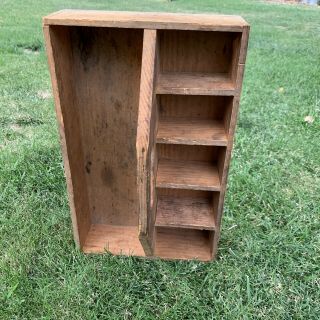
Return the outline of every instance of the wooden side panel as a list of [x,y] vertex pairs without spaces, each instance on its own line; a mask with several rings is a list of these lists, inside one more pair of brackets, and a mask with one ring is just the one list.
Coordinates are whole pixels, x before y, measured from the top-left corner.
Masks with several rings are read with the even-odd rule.
[[249,32],[249,26],[245,26],[241,38],[240,44],[239,57],[237,62],[237,66],[235,74],[236,90],[237,94],[235,96],[233,100],[230,122],[229,129],[229,139],[225,156],[224,164],[223,169],[223,173],[221,179],[221,190],[217,210],[216,209],[217,214],[216,221],[217,231],[213,238],[213,245],[212,249],[213,257],[215,257],[219,240],[220,235],[221,217],[222,217],[225,194],[227,184],[227,180],[233,145],[233,143],[236,126],[239,108],[239,103],[241,92],[243,78],[244,72],[244,62],[245,62],[248,44]]
[[83,165],[83,153],[81,141],[81,130],[79,118],[76,109],[73,87],[74,82],[72,76],[73,69],[71,64],[72,58],[69,29],[62,27],[49,27],[45,26],[44,31],[46,47],[52,84],[57,118],[59,127],[60,136],[69,200],[75,241],[79,247],[83,247],[91,223],[85,175]]
[[157,53],[157,30],[144,30],[143,52],[142,59],[141,76],[138,121],[136,146],[137,152],[137,179],[139,199],[139,238],[147,256],[153,254],[153,238],[155,214],[156,203],[155,182],[154,174],[157,169],[157,161],[156,150],[154,146],[155,142],[155,136],[157,120],[157,114],[156,99],[154,91],[155,78]]
[[[233,52],[231,62],[231,66],[229,71],[232,79],[232,81],[236,83],[237,77],[237,72],[240,61],[241,42],[242,34],[240,33],[236,35],[237,36],[233,39],[232,46],[232,50]],[[236,86],[236,91],[238,88],[236,84]]]
[[228,100],[225,106],[225,111],[223,119],[223,122],[225,130],[226,133],[229,134],[229,131],[231,118],[233,103],[233,98],[229,100]]

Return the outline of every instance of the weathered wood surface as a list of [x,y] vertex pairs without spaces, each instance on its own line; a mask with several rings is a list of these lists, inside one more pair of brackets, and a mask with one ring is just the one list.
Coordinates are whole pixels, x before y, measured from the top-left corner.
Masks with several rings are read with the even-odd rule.
[[209,247],[210,243],[209,242],[210,238],[209,231],[195,230],[185,229],[161,228],[157,228],[156,239],[157,245],[155,249],[155,255],[165,259],[197,259],[205,261],[211,260],[211,255]]
[[208,120],[184,118],[177,119],[173,118],[169,118],[165,119],[161,119],[158,129],[157,138],[157,143],[177,144],[194,145],[206,145],[227,146],[227,135],[222,121]]
[[62,10],[44,17],[43,22],[46,25],[58,25],[81,26],[109,27],[132,28],[155,29],[167,29],[221,31],[226,31],[241,32],[243,27],[247,26],[246,20],[239,16],[218,15],[210,14],[191,14],[173,13],[143,12],[108,11],[82,10]]
[[164,197],[163,196],[158,198],[156,227],[170,227],[191,229],[210,230],[214,230],[215,228],[213,208],[211,199],[205,198],[173,197],[174,196]]
[[144,250],[139,240],[138,235],[138,228],[133,226],[117,226],[101,224],[93,224],[90,229],[83,250],[86,253],[103,253],[107,251],[117,255],[126,255],[145,256]]
[[82,148],[80,123],[78,114],[75,112],[76,108],[74,91],[72,86],[73,82],[71,60],[72,50],[71,52],[70,34],[62,27],[58,27],[53,30],[44,25],[44,33],[50,73],[55,103],[55,107],[60,136],[60,140],[64,165],[73,228],[74,238],[77,245],[82,248],[85,242],[90,226],[90,211],[88,201],[88,193],[83,164],[84,157]]
[[143,50],[141,72],[140,94],[139,101],[138,121],[136,145],[137,153],[137,161],[138,165],[137,180],[139,200],[139,236],[147,255],[152,255],[153,251],[153,228],[155,216],[153,212],[156,205],[153,200],[154,194],[150,191],[153,186],[153,181],[152,177],[153,173],[152,162],[154,143],[156,128],[156,113],[154,86],[156,65],[156,50],[157,34],[156,30],[144,30]]
[[229,166],[238,111],[250,26],[240,17],[234,16],[66,10],[44,17],[44,31],[62,147],[75,241],[85,252],[98,253],[108,250],[115,254],[158,256],[167,259],[190,259],[211,260],[216,254]]

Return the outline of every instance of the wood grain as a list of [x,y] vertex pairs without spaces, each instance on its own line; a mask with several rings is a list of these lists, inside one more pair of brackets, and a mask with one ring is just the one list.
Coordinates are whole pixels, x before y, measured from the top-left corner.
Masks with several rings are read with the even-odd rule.
[[164,144],[157,144],[158,154],[159,159],[163,159],[189,161],[189,160],[194,161],[201,161],[214,163],[217,161],[219,152],[225,149],[224,147],[208,146],[190,145],[184,145],[178,144],[180,145]]
[[202,145],[223,146],[227,146],[227,137],[224,126],[222,121],[208,120],[197,119],[181,118],[162,118],[159,123],[157,137],[157,143],[177,144],[194,145]]
[[217,168],[215,165],[207,162],[195,161],[180,161],[161,159],[159,161],[157,179],[157,188],[176,188],[197,190],[201,190],[220,191],[220,181]]
[[218,201],[216,201],[217,205],[216,212],[216,219],[217,231],[212,239],[212,244],[211,248],[213,257],[214,259],[216,257],[218,244],[220,236],[220,230],[221,222],[223,211],[225,195],[227,185],[227,181],[230,163],[237,120],[239,109],[239,104],[243,78],[244,72],[244,63],[246,58],[249,36],[249,26],[246,26],[241,36],[241,40],[239,43],[239,58],[237,67],[235,71],[235,79],[237,94],[234,98],[230,112],[231,113],[229,125],[229,139],[225,154],[223,167],[219,169],[222,171],[221,180],[221,192]]
[[67,30],[63,27],[56,27],[54,28],[45,26],[44,31],[47,54],[55,103],[55,107],[60,136],[60,140],[64,165],[73,229],[75,242],[81,249],[84,244],[88,232],[90,227],[91,219],[88,198],[88,188],[86,183],[84,165],[84,155],[82,147],[80,122],[75,101],[74,83],[72,75],[73,68],[72,63],[72,54],[70,36],[69,30]]
[[235,95],[235,86],[229,77],[223,74],[214,74],[192,73],[163,73],[159,75],[159,76],[156,90],[157,94],[170,94],[193,95],[216,95],[231,96]]
[[158,201],[156,223],[156,227],[169,227],[182,228],[206,230],[215,230],[214,216],[212,202],[207,198],[194,198],[180,197],[178,198],[170,196],[172,197],[159,197]]
[[184,229],[162,228],[157,228],[156,240],[155,255],[161,258],[166,259],[197,259],[205,261],[209,261],[211,258],[209,238],[209,231],[192,230]]
[[[136,185],[136,159],[135,146],[138,108],[138,101],[142,48],[142,31],[114,29],[92,29],[56,26],[45,29],[49,60],[52,72],[53,86],[57,92],[55,99],[63,150],[75,239],[78,244],[83,248],[91,223],[100,224],[138,226],[138,201]],[[119,88],[118,83],[123,84]]]
[[235,40],[239,38],[239,33],[225,32],[213,32],[174,30],[159,30],[160,66],[161,73],[185,73],[208,74],[218,74],[226,75],[230,74],[232,67],[232,58],[236,52],[233,47]]
[[83,170],[86,177],[91,215],[91,223],[96,224],[125,225],[138,226],[138,220],[139,206],[137,188],[137,171],[136,138],[138,115],[139,94],[142,54],[143,30],[132,30],[105,28],[90,28],[78,27],[76,28],[69,28],[71,33],[72,59],[74,86],[76,113],[80,120],[82,149],[84,154]]
[[230,104],[232,97],[218,96],[208,96],[186,95],[158,95],[159,117],[162,118],[187,118],[209,120],[223,120],[225,112],[226,105]]
[[138,228],[134,226],[115,226],[100,224],[92,224],[91,227],[82,250],[86,253],[103,253],[108,251],[114,254],[121,255],[126,255],[145,256],[144,251],[138,238]]
[[[209,191],[194,190],[180,189],[171,189],[159,188],[157,194],[159,198],[167,198],[165,197],[172,198],[183,198],[202,199],[206,199],[211,200],[213,192]],[[215,193],[218,194],[218,192]]]
[[103,27],[130,28],[157,29],[175,29],[221,31],[226,31],[241,32],[243,28],[248,25],[244,19],[239,16],[234,16],[207,14],[189,14],[173,13],[143,12],[108,11],[82,10],[63,10],[51,14],[43,18],[44,25],[59,25],[80,26]]
[[65,10],[44,17],[44,31],[62,147],[75,241],[85,252],[100,253],[106,249],[114,254],[158,256],[167,259],[190,259],[211,260],[216,254],[220,231],[222,212],[239,104],[250,26],[240,17],[232,16]]
[[156,205],[155,196],[153,178],[153,171],[155,154],[154,153],[154,144],[156,128],[156,123],[157,119],[156,114],[157,109],[155,103],[154,84],[155,78],[157,42],[157,35],[156,30],[145,30],[144,32],[142,61],[138,118],[137,137],[136,141],[137,159],[138,168],[137,169],[137,181],[139,200],[139,237],[142,244],[147,255],[152,255],[153,251],[153,238],[154,212]]

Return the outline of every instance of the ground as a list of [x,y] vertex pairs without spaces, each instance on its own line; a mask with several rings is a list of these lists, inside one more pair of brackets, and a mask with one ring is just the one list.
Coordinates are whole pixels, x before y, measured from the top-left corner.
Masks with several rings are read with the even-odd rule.
[[[1,0],[0,13],[0,260],[0,319],[318,319],[320,314],[320,203],[320,9],[316,7],[274,4],[258,1],[178,0],[174,1],[156,0],[129,0],[94,1],[76,0],[17,1]],[[152,261],[134,258],[83,255],[74,246],[52,97],[41,26],[41,16],[63,8],[78,8],[185,12],[216,12],[242,15],[252,26],[239,120],[226,200],[221,239],[217,261],[211,263]]]

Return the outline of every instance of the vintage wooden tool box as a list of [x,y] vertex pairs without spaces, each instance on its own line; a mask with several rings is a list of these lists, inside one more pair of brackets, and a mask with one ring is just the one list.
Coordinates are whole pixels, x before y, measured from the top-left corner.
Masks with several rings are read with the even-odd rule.
[[217,250],[226,184],[236,122],[248,41],[249,26],[241,17],[216,15],[62,10],[44,18],[44,31],[62,147],[75,241],[85,253],[101,253],[107,251],[116,254],[151,256],[170,259],[197,259],[207,261],[213,259]]

